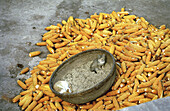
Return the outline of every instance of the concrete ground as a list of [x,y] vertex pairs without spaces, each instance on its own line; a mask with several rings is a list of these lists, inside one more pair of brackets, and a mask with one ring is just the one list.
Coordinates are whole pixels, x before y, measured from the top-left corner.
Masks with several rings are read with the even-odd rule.
[[[129,14],[134,14],[138,16],[142,16],[146,18],[146,20],[155,25],[158,26],[165,24],[170,28],[170,0],[0,0],[0,111],[15,111],[22,110],[18,106],[18,104],[14,104],[10,102],[12,97],[18,94],[22,89],[17,85],[16,80],[21,79],[25,79],[30,76],[27,72],[26,76],[22,76],[18,75],[22,68],[27,67],[27,66],[31,68],[44,58],[45,58],[48,53],[47,49],[44,47],[38,47],[34,44],[41,41],[41,35],[46,32],[44,29],[47,26],[54,24],[55,25],[60,22],[64,19],[65,20],[70,16],[78,18],[86,18],[95,12],[99,13],[100,12],[111,13],[113,10],[118,11],[123,7],[131,13]],[[34,51],[36,50],[41,50],[43,53],[39,57],[31,58],[27,55],[30,51]],[[170,102],[170,97],[169,99],[165,98],[167,99],[162,99],[162,103],[159,105],[165,107],[169,109],[167,105],[162,105],[165,103]],[[144,104],[143,108],[147,107]]]

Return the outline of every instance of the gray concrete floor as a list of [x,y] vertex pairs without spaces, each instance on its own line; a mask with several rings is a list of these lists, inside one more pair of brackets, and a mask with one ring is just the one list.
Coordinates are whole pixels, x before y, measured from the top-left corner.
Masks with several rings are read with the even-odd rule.
[[[145,17],[147,21],[154,25],[159,26],[165,24],[170,28],[170,0],[0,0],[0,111],[16,111],[20,110],[17,104],[12,104],[9,99],[18,94],[22,89],[17,85],[16,80],[19,79],[24,79],[28,77],[29,73],[26,74],[26,76],[20,76],[18,75],[22,68],[28,66],[31,68],[46,56],[49,52],[43,47],[39,47],[35,46],[35,43],[41,41],[41,35],[46,32],[44,29],[47,26],[53,24],[55,25],[62,20],[67,18],[72,15],[73,17],[80,18],[86,18],[95,12],[99,13],[100,12],[111,13],[113,10],[118,11],[123,7],[130,11],[130,14],[134,14],[136,15]],[[41,50],[43,53],[38,57],[34,58],[30,58],[27,54],[31,51],[35,51],[36,50]]]

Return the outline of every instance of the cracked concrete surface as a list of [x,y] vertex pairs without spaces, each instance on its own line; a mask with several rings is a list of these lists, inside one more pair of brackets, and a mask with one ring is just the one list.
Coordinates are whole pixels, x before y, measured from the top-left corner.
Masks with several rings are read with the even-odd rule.
[[[15,0],[0,0],[0,61],[1,59],[0,66],[0,111],[16,111],[21,110],[18,105],[10,102],[11,98],[18,94],[22,89],[17,85],[16,80],[19,79],[25,80],[24,79],[29,76],[29,73],[25,74],[28,76],[22,76],[18,75],[22,68],[27,67],[27,66],[31,68],[41,60],[47,56],[48,52],[46,48],[42,47],[35,46],[35,43],[41,41],[41,35],[46,32],[44,29],[46,26],[53,24],[55,25],[60,22],[64,19],[65,20],[70,16],[78,18],[86,18],[95,13],[95,12],[99,13],[100,12],[111,13],[113,10],[118,11],[123,7],[127,10],[132,14],[145,17],[147,21],[154,25],[159,26],[165,24],[170,28],[170,12],[169,14],[170,6],[170,1],[168,0],[107,0],[47,0]],[[34,58],[30,58],[27,54],[31,51],[35,51],[36,50],[41,50],[42,54],[38,57]],[[166,100],[170,101],[169,99]]]

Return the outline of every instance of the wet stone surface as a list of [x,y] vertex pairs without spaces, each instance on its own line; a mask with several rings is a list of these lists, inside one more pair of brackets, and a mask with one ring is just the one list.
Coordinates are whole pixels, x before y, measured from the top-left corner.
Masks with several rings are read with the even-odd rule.
[[[86,18],[95,13],[95,12],[99,13],[100,12],[111,13],[113,10],[118,11],[123,7],[127,10],[132,14],[145,17],[147,21],[154,25],[159,26],[165,23],[169,28],[170,22],[170,17],[169,13],[170,7],[170,0],[142,0],[144,1],[138,0],[47,0],[14,0],[0,0],[0,62],[0,111],[15,111],[22,110],[18,106],[18,104],[14,104],[10,102],[10,98],[11,98],[19,94],[22,89],[17,85],[16,80],[19,79],[23,80],[30,76],[29,72],[24,76],[20,76],[19,73],[22,68],[29,67],[31,68],[41,60],[43,60],[49,52],[43,47],[38,47],[34,44],[41,41],[41,35],[46,32],[44,29],[46,27],[53,24],[55,25],[60,22],[64,19],[65,20],[70,16],[78,18]],[[31,51],[35,51],[38,50],[43,51],[39,57],[34,58],[30,58],[27,54]]]

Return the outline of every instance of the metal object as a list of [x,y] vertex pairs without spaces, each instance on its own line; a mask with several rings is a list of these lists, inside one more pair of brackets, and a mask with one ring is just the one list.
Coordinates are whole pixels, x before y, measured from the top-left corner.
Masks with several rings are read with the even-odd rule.
[[[105,50],[101,49],[91,49],[93,50],[88,50],[75,55],[70,58],[62,63],[53,73],[50,80],[49,84],[52,91],[58,96],[62,99],[69,102],[76,104],[80,104],[88,102],[93,100],[105,93],[112,85],[115,79],[116,74],[115,71],[116,67],[115,64],[115,60],[112,54]],[[89,61],[93,60],[99,55],[103,55],[101,54],[105,54],[107,59],[107,63],[105,64],[109,64],[110,67],[111,65],[111,70],[108,72],[110,72],[107,76],[107,77],[102,80],[93,87],[86,90],[80,92],[72,93],[63,94],[58,92],[54,90],[53,85],[58,81],[58,77],[59,78],[65,74],[70,70],[76,67],[73,66],[76,66],[84,64]],[[89,70],[88,68],[87,70]]]

